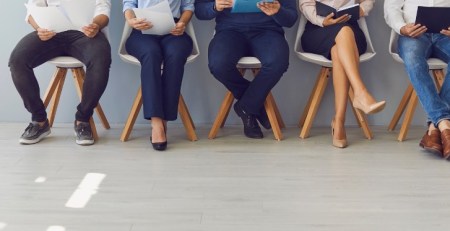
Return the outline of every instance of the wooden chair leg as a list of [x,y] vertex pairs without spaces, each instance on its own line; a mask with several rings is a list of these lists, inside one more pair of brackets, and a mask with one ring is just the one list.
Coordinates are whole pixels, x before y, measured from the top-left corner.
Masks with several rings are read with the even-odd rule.
[[303,127],[304,124],[308,113],[308,110],[306,109],[309,109],[314,96],[313,92],[315,92],[318,87],[318,84],[321,83],[321,79],[320,76],[322,75],[322,71],[324,71],[324,67],[323,66],[319,73],[317,78],[316,79],[313,89],[312,93],[311,93],[305,106],[301,116],[299,120],[298,126],[299,128]]
[[59,104],[61,94],[64,84],[65,80],[65,76],[61,76],[61,77],[58,82],[58,85],[55,92],[54,92],[50,106],[50,109],[48,114],[48,118],[50,127],[54,126],[53,125],[56,114],[57,108]]
[[327,85],[330,68],[322,67],[322,68],[318,77],[318,80],[316,84],[316,88],[314,88],[311,94],[310,99],[310,103],[308,103],[307,107],[305,107],[303,114],[307,113],[306,114],[303,125],[299,137],[303,139],[308,137],[313,121],[318,109],[323,96],[324,91]]
[[127,141],[130,135],[138,115],[142,106],[142,94],[141,87],[139,87],[137,94],[134,101],[127,120],[124,128],[122,132],[120,140],[123,142]]
[[[105,129],[110,129],[110,125],[108,121],[100,104],[100,102],[95,109],[94,109],[102,124]],[[82,80],[84,83],[85,77],[85,73],[84,68],[77,68],[79,72],[76,73]],[[75,72],[73,73],[75,74]]]
[[414,90],[411,84],[412,83],[409,83],[407,88],[394,114],[388,127],[388,130],[391,131],[395,130],[395,128],[397,125],[409,102],[410,102],[410,99]]
[[270,100],[269,98],[271,95],[271,93],[269,93],[270,96],[268,96],[264,103],[265,109],[267,113],[269,121],[271,125],[274,136],[276,140],[280,141],[284,138],[283,137],[280,127],[280,123],[277,118],[276,112],[275,111],[275,107],[276,107],[273,100]]
[[[351,103],[353,112],[355,113],[355,117],[358,122],[360,125],[361,129],[362,129],[365,136],[369,140],[373,138],[373,136],[372,132],[367,123],[367,116],[362,112],[353,107],[353,103]],[[354,98],[354,93],[352,88],[350,86],[349,91],[349,97],[351,102],[353,102]]]
[[178,109],[181,119],[183,123],[189,140],[194,141],[198,140],[197,136],[195,132],[195,128],[191,117],[187,107],[183,98],[181,94],[180,95],[179,100]]
[[225,124],[227,118],[228,118],[230,110],[231,110],[232,103],[234,102],[234,97],[231,92],[228,91],[226,96],[225,97],[225,98],[232,97],[231,100],[230,106],[227,109],[224,115],[224,118],[220,126],[220,128],[223,128]]
[[67,69],[65,68],[61,68],[57,67],[57,69],[54,74],[47,89],[45,95],[44,93],[44,98],[43,102],[46,109],[49,104],[60,81],[63,76],[65,77],[67,72]]
[[442,85],[444,81],[445,76],[444,73],[442,69],[438,69],[436,70],[432,70],[432,71],[436,86],[439,92],[441,89]]
[[224,123],[227,117],[234,99],[232,93],[228,91],[226,95],[225,96],[215,120],[209,133],[208,138],[213,140],[216,136],[220,127],[223,126]]
[[280,128],[284,128],[286,127],[283,119],[277,105],[272,93],[269,93],[269,94],[266,100],[271,101],[271,103],[273,106],[276,116]]
[[405,140],[411,122],[413,118],[414,113],[417,105],[418,100],[417,95],[415,91],[413,91],[410,98],[408,105],[402,124],[398,137],[398,141],[402,141]]

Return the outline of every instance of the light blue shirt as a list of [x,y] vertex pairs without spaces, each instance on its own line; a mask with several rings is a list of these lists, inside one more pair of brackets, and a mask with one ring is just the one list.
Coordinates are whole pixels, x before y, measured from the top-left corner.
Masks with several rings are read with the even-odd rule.
[[192,11],[194,11],[194,4],[195,0],[123,0],[123,12],[124,12],[129,9],[138,8],[147,8],[151,6],[155,5],[161,2],[162,1],[168,1],[174,18],[180,18],[181,12],[183,12],[187,10]]

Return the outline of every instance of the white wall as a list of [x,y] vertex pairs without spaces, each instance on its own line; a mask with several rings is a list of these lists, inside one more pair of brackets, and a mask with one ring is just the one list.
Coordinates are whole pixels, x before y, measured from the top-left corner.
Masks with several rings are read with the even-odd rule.
[[[369,117],[370,124],[387,126],[407,85],[408,81],[402,65],[393,61],[387,51],[390,30],[385,23],[383,16],[383,1],[377,1],[373,10],[367,21],[377,55],[374,59],[361,65],[361,71],[365,82],[368,88],[378,100],[387,100],[387,105],[385,110]],[[211,124],[217,112],[225,92],[225,88],[212,77],[207,67],[207,49],[214,27],[214,21],[201,21],[194,19],[193,21],[200,47],[200,55],[198,59],[186,67],[182,91],[195,123],[200,124]],[[29,122],[30,116],[24,108],[21,100],[12,82],[9,69],[7,65],[9,56],[16,43],[27,33],[31,32],[31,27],[24,22],[25,10],[24,4],[25,0],[3,1],[0,17],[2,24],[2,42],[0,46],[0,89],[1,96],[0,105],[0,122]],[[140,82],[138,68],[122,62],[117,55],[117,49],[124,23],[121,11],[121,1],[113,0],[110,30],[113,59],[108,87],[100,102],[111,124],[123,124],[127,117],[133,100]],[[293,52],[293,47],[297,26],[286,30],[291,50],[289,69],[279,83],[273,90],[274,95],[283,117],[288,125],[296,124],[310,93],[320,67],[300,61]],[[72,122],[78,100],[73,83],[70,76],[66,80],[58,112],[56,118],[56,122]],[[315,126],[328,126],[334,113],[333,93],[330,83],[325,93],[324,100],[320,108],[315,121]],[[45,64],[35,69],[43,94],[55,69],[51,64]],[[424,124],[425,116],[419,104],[413,124]],[[233,111],[228,121],[231,125],[241,123]],[[349,107],[348,112],[348,124],[356,124]],[[140,115],[138,123],[147,123]]]

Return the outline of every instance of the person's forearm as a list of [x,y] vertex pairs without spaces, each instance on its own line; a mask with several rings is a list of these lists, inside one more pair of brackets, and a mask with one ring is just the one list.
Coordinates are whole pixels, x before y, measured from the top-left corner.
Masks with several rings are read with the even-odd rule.
[[109,17],[105,15],[101,14],[99,15],[98,15],[93,19],[93,23],[97,24],[98,25],[100,30],[107,26],[109,22]]
[[38,25],[32,16],[30,15],[28,19],[28,23],[32,26],[34,30],[36,30],[40,27]]
[[193,12],[189,10],[185,10],[187,11],[183,11],[180,17],[179,22],[183,22],[186,26],[190,21],[192,17],[193,13]]
[[134,11],[131,9],[129,9],[125,11],[124,16],[126,20],[130,20],[131,19],[136,18]]

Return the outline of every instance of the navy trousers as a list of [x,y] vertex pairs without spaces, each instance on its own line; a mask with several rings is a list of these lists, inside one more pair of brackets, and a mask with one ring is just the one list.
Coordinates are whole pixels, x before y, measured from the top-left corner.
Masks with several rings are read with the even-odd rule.
[[184,66],[188,57],[192,53],[193,44],[192,39],[185,33],[180,36],[174,36],[170,34],[161,36],[143,34],[139,31],[133,30],[126,43],[126,49],[129,54],[137,58],[141,64],[141,80],[143,100],[144,118],[149,120],[152,117],[158,117],[168,121],[176,120],[177,116],[178,104],[184,70]]
[[[241,29],[237,28],[218,31],[210,43],[208,52],[209,68],[214,77],[222,83],[233,95],[238,100],[244,111],[251,114],[258,115],[270,90],[275,86],[289,66],[289,48],[283,33],[275,31],[262,29]],[[253,81],[249,81],[242,77],[236,66],[240,58],[246,56],[253,56],[259,59],[262,63],[262,67],[259,73]]]

